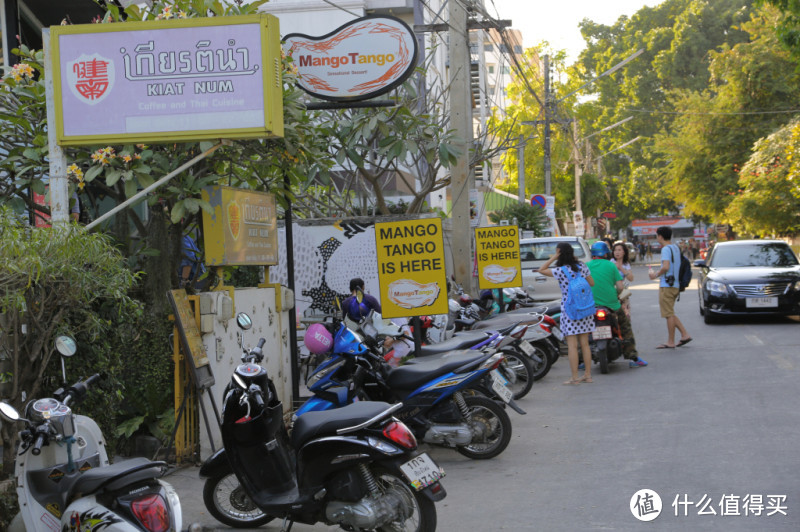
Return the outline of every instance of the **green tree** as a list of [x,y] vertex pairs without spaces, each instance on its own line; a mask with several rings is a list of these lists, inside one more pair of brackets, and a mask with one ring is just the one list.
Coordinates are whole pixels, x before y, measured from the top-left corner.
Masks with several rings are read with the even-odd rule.
[[[57,229],[29,227],[7,208],[0,208],[0,319],[2,323],[0,345],[11,361],[11,394],[6,399],[21,412],[23,405],[23,392],[27,398],[39,396],[43,377],[53,353],[54,338],[59,334],[68,333],[75,336],[97,337],[109,331],[112,317],[124,313],[138,312],[139,305],[127,296],[136,278],[127,268],[123,256],[112,246],[108,237],[100,234],[90,234],[75,226]],[[14,459],[14,428],[4,424],[2,428],[5,473],[10,472]]]
[[656,6],[643,8],[630,17],[620,17],[613,25],[604,25],[585,20],[580,26],[587,46],[574,70],[586,80],[596,77],[641,48],[645,52],[611,76],[601,78],[590,87],[596,98],[582,105],[594,122],[592,130],[597,130],[630,116],[632,120],[604,134],[597,139],[597,153],[607,153],[636,137],[642,139],[627,150],[611,153],[603,158],[604,175],[614,177],[603,179],[611,198],[611,207],[624,219],[674,211],[684,197],[671,191],[671,158],[658,149],[654,149],[653,139],[658,135],[669,135],[674,129],[678,111],[673,95],[676,91],[703,91],[712,78],[708,70],[711,59],[710,52],[726,44],[732,46],[746,41],[749,35],[738,26],[749,18],[752,2],[731,0],[706,1],[700,0],[667,0]]
[[748,160],[755,140],[768,135],[788,122],[800,102],[800,80],[788,53],[778,42],[774,29],[780,17],[776,10],[769,8],[756,11],[742,27],[750,36],[750,41],[730,47],[722,46],[719,51],[710,53],[711,86],[703,91],[675,91],[671,97],[678,114],[671,132],[656,136],[655,148],[670,162],[663,174],[675,198],[684,202],[687,213],[719,220],[740,186],[738,169]]
[[525,203],[519,203],[515,202],[507,205],[500,210],[489,213],[488,217],[491,222],[497,224],[502,220],[507,220],[513,224],[514,219],[521,230],[533,231],[536,238],[542,235],[549,222],[544,209]]
[[800,146],[800,119],[796,119],[769,136],[757,141],[752,154],[739,172],[738,190],[731,193],[732,199],[726,210],[724,219],[737,233],[764,236],[797,234],[800,230],[800,183],[797,178],[798,174],[796,154]]

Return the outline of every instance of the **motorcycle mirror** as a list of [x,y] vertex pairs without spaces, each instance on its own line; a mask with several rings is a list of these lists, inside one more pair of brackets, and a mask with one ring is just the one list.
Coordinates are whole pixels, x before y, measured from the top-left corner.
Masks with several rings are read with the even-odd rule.
[[237,324],[241,330],[249,330],[252,326],[252,321],[248,314],[243,312],[238,313],[236,318]]
[[74,339],[65,335],[56,337],[55,344],[56,349],[62,356],[66,357],[70,357],[74,355],[77,351],[77,347],[76,343]]
[[5,402],[0,402],[0,417],[5,421],[11,423],[18,421],[20,418],[19,414],[15,408],[9,404]]

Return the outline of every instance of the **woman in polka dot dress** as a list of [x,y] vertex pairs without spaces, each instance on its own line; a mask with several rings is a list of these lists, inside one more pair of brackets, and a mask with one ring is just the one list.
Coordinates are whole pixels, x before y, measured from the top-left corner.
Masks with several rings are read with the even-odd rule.
[[[594,315],[589,316],[580,320],[570,320],[563,311],[560,320],[560,327],[567,340],[569,362],[572,376],[570,380],[563,383],[569,385],[592,382],[591,373],[592,362],[589,341],[589,333],[595,330]],[[559,242],[556,248],[556,253],[547,260],[539,269],[539,273],[543,275],[553,277],[558,281],[562,294],[562,309],[567,293],[569,282],[575,271],[586,278],[590,286],[595,285],[587,266],[576,258],[572,246],[566,242]],[[585,369],[582,377],[578,377],[578,346],[579,342],[583,355],[583,360]],[[551,270],[550,265],[555,262],[555,268]],[[569,272],[563,270],[564,265]]]

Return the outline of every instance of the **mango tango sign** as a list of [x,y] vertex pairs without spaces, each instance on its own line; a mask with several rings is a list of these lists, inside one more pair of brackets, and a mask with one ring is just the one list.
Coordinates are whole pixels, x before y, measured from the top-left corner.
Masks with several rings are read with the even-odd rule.
[[446,314],[448,310],[444,248],[441,222],[439,218],[394,222],[383,222],[375,224],[376,243],[382,314],[386,318],[406,317],[435,314]]
[[206,264],[213,266],[240,265],[273,265],[278,263],[278,251],[275,195],[266,193],[221,186],[203,188],[202,199],[210,203],[214,214],[203,211],[203,226]]
[[516,287],[522,286],[522,277],[519,244],[519,232],[517,226],[499,226],[495,227],[476,228],[475,232],[479,283],[481,289]]
[[259,15],[98,24],[55,26],[51,28],[51,55],[55,102],[57,143],[61,145],[100,144],[105,145],[138,142],[166,142],[229,138],[283,137],[281,54],[278,21],[273,15]]

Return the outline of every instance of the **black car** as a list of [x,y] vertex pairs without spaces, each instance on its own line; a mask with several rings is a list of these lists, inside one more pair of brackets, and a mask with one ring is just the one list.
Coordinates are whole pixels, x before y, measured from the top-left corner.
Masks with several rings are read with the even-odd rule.
[[776,240],[743,240],[717,243],[707,260],[697,260],[693,264],[701,269],[699,284],[699,309],[706,323],[712,323],[722,316],[767,314],[782,315],[800,314],[800,264],[796,255],[785,242]]

